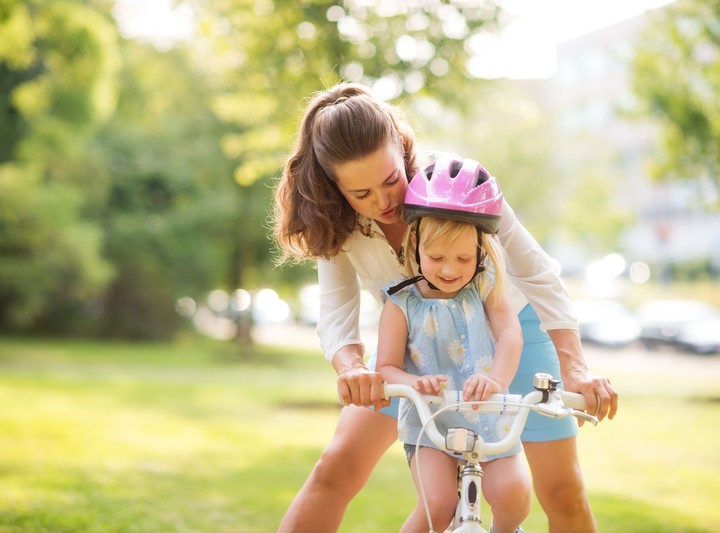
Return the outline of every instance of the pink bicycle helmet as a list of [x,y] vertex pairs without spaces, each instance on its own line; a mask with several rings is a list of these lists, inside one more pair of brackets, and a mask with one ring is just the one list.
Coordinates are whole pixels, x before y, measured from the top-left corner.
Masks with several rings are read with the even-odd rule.
[[423,216],[435,216],[454,219],[476,225],[483,232],[492,234],[497,232],[502,212],[503,197],[496,180],[478,162],[471,159],[463,159],[448,155],[442,155],[435,161],[418,171],[409,183],[404,202],[404,214],[407,221],[411,222]]

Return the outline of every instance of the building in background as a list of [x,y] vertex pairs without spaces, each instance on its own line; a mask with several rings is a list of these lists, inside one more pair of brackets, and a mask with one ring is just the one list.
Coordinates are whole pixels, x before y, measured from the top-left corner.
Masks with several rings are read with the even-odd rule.
[[682,267],[687,264],[710,265],[716,275],[720,274],[720,213],[707,210],[708,198],[717,197],[718,191],[710,184],[696,180],[668,183],[652,182],[647,175],[646,163],[653,153],[654,125],[647,120],[634,120],[623,114],[632,107],[633,97],[630,80],[630,62],[639,34],[649,18],[644,14],[559,44],[557,48],[557,68],[550,79],[524,82],[555,118],[555,123],[563,139],[576,139],[568,142],[568,149],[558,150],[559,164],[577,165],[577,160],[593,165],[594,153],[612,154],[608,177],[617,183],[616,203],[620,209],[633,215],[634,221],[623,234],[621,252],[630,262],[643,261],[654,267],[653,277],[668,275],[671,265]]

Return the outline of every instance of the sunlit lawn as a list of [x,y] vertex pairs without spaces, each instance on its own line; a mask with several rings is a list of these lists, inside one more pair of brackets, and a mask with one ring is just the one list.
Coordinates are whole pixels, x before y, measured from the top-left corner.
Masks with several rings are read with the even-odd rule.
[[[332,432],[338,411],[332,370],[317,352],[261,347],[248,359],[233,345],[189,338],[175,345],[128,344],[0,339],[0,532],[272,532]],[[658,369],[602,362],[623,393],[622,413],[612,423],[582,429],[580,444],[584,470],[601,532],[715,532],[720,530],[720,412],[720,365],[709,359],[708,370],[680,372],[664,366],[665,357],[658,356]],[[395,531],[415,502],[415,493],[399,446],[386,456],[362,494],[353,502],[343,526],[343,532]],[[545,531],[543,513],[536,507],[524,526],[528,533]]]

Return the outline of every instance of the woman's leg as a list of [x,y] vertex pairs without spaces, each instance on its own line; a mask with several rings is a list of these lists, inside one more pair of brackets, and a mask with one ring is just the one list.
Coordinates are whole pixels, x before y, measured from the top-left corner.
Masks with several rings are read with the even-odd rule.
[[[549,533],[564,533],[577,531],[592,533],[596,531],[595,522],[585,489],[582,473],[579,465],[576,446],[577,424],[572,417],[558,420],[531,413],[528,417],[522,439],[532,475],[535,492],[542,507],[548,518]],[[526,394],[533,389],[533,378],[536,372],[546,372],[560,379],[560,368],[556,351],[548,335],[539,329],[540,322],[532,307],[528,305],[519,315],[523,333],[524,345],[519,368],[509,390],[514,393]]]
[[498,459],[482,464],[484,472],[482,487],[484,497],[492,509],[492,522],[494,531],[503,532],[515,532],[522,522],[529,514],[531,506],[531,488],[530,477],[521,454]]
[[[443,532],[452,520],[458,503],[457,488],[457,460],[443,452],[433,448],[421,447],[419,451],[422,480],[434,529]],[[399,533],[426,533],[429,529],[426,510],[420,491],[420,480],[417,474],[417,454],[412,457],[410,464],[412,475],[418,494],[417,505],[402,527]]]
[[567,439],[545,442],[523,442],[532,474],[536,496],[548,518],[548,532],[553,533],[575,532],[592,533],[598,531],[587,496],[576,450],[576,438],[572,437]]
[[349,406],[342,409],[334,436],[319,459],[309,477],[291,504],[278,529],[278,533],[317,533],[334,532],[338,530],[348,504],[366,483],[373,469],[384,453],[397,438],[397,419],[377,412],[368,408]]

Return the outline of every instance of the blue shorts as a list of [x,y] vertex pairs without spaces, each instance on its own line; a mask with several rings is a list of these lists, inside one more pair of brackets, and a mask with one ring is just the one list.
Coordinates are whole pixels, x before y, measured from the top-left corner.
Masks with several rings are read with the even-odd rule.
[[[540,330],[540,320],[531,305],[527,305],[518,315],[522,329],[524,345],[519,367],[516,375],[509,388],[511,393],[525,395],[533,390],[534,375],[539,372],[550,373],[555,379],[560,379],[560,367],[556,351],[547,333]],[[574,418],[568,417],[561,419],[554,419],[530,412],[521,438],[522,442],[543,442],[559,440],[576,436],[578,432],[578,427]]]
[[[557,354],[550,338],[546,333],[540,330],[540,320],[531,305],[527,305],[518,315],[523,333],[524,346],[517,374],[509,387],[510,393],[525,395],[533,390],[534,375],[539,372],[550,373],[555,379],[560,379],[560,369]],[[574,418],[554,419],[530,412],[521,439],[525,442],[543,442],[559,440],[576,436],[578,432],[578,427]],[[382,414],[398,418],[399,398],[395,397],[389,406],[379,410]],[[375,367],[377,356],[375,351],[370,358],[367,365],[372,371]]]

